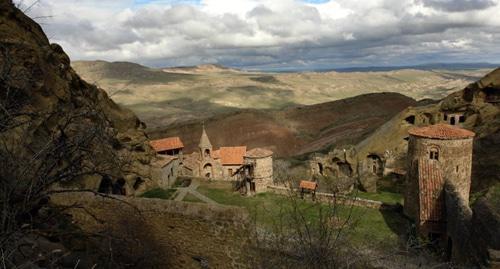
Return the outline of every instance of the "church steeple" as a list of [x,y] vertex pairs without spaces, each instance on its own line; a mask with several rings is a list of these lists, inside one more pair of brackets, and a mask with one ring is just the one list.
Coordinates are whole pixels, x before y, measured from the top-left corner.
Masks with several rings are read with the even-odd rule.
[[205,130],[205,127],[203,123],[202,132],[202,133],[199,144],[200,154],[201,152],[202,159],[210,158],[212,150],[212,145]]

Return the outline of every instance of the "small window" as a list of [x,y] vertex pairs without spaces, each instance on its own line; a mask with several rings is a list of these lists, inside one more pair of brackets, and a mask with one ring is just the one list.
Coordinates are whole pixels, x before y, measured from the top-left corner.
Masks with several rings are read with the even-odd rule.
[[433,160],[439,160],[439,152],[436,148],[432,148],[430,151],[430,159]]
[[228,169],[228,175],[231,176],[233,175],[233,169],[229,168],[231,169]]
[[457,174],[459,171],[459,166],[457,164],[456,169]]
[[463,115],[459,117],[459,122],[461,123],[465,122],[465,116]]
[[456,123],[455,117],[451,117],[450,119],[450,123],[451,125],[455,125]]

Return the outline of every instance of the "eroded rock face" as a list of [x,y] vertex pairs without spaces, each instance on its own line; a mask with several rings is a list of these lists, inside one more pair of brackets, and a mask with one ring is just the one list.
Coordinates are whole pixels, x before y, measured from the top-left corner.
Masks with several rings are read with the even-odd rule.
[[[50,43],[39,25],[15,8],[10,1],[0,1],[0,102],[2,109],[0,113],[0,152],[6,157],[1,159],[2,176],[19,177],[21,168],[15,166],[30,166],[32,170],[24,173],[24,179],[44,175],[49,178],[59,175],[64,177],[60,186],[98,189],[104,176],[115,182],[119,179],[125,179],[124,189],[131,195],[135,192],[134,184],[139,180],[147,185],[155,185],[155,180],[149,164],[155,156],[147,141],[144,131],[145,125],[130,111],[119,106],[110,99],[104,91],[82,80],[70,66],[70,59],[59,45]],[[72,174],[71,178],[62,173],[65,169]]]
[[348,163],[353,167],[352,177],[357,178],[360,187],[367,191],[376,191],[376,182],[384,175],[394,175],[402,178],[407,169],[406,162],[409,135],[408,130],[413,127],[418,127],[442,123],[454,125],[476,132],[476,136],[474,140],[472,174],[472,191],[482,190],[496,182],[500,182],[500,129],[500,67],[490,73],[480,80],[467,86],[464,90],[455,92],[439,102],[421,106],[409,107],[388,121],[367,138],[359,143],[352,149],[348,150],[349,154],[344,157],[343,148],[334,149],[326,157],[314,158],[311,163],[311,172],[315,174],[319,173],[319,163],[324,168],[332,164],[331,158],[335,156],[339,159],[345,158]]

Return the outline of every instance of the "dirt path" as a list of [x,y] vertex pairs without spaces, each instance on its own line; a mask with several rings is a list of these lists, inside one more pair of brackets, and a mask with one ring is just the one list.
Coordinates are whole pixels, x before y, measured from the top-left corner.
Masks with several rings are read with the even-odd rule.
[[174,200],[177,201],[182,201],[188,193],[190,193],[202,201],[208,204],[216,205],[220,205],[218,203],[211,199],[200,193],[196,190],[200,184],[201,183],[197,180],[193,179],[188,187],[180,188],[178,188],[177,193]]

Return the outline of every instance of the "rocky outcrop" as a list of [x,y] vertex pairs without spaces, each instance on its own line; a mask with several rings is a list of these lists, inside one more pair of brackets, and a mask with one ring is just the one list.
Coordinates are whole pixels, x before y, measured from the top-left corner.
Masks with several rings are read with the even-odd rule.
[[57,184],[61,187],[74,187],[98,190],[103,182],[111,186],[120,180],[122,189],[126,190],[127,194],[133,194],[149,185],[155,185],[155,180],[149,164],[155,156],[147,141],[147,137],[144,132],[145,126],[132,112],[119,106],[110,99],[104,91],[82,80],[70,66],[70,59],[59,45],[50,43],[39,25],[21,12],[9,1],[0,1],[0,142],[2,176],[29,181],[39,177]]
[[473,254],[476,262],[487,264],[492,268],[500,268],[500,210],[498,206],[495,202],[495,199],[498,204],[498,197],[492,197],[499,194],[490,190],[488,194],[476,201],[472,207],[473,213],[471,224],[472,229],[470,239],[471,239],[470,243],[474,250]]
[[[471,84],[463,90],[453,93],[437,103],[407,108],[380,127],[373,133],[354,147],[350,163],[352,167],[356,167],[353,177],[357,178],[362,188],[369,191],[375,191],[376,181],[383,175],[395,174],[399,176],[404,175],[406,168],[406,156],[408,144],[408,130],[413,127],[417,127],[440,123],[445,123],[459,126],[466,129],[474,131],[477,135],[474,141],[474,153],[472,175],[472,190],[476,191],[484,189],[496,182],[500,182],[500,152],[497,148],[500,148],[500,68],[493,71],[480,80]],[[330,162],[327,157],[322,163],[324,167],[328,167]],[[337,151],[343,149],[335,149],[329,153],[329,159]]]

